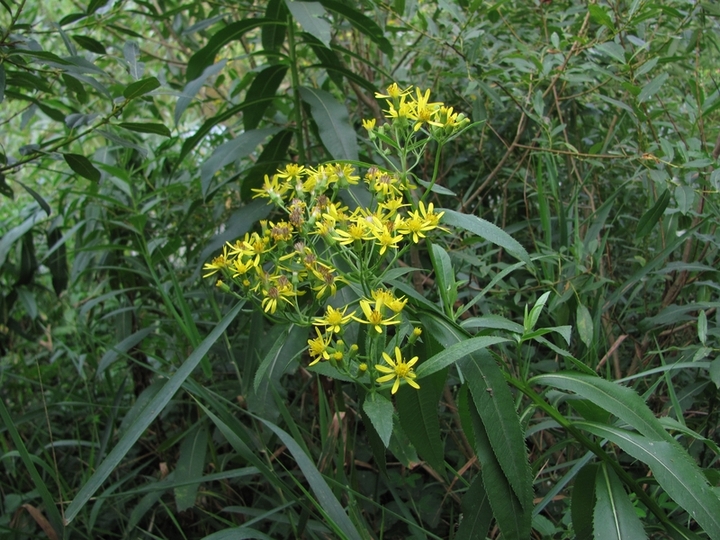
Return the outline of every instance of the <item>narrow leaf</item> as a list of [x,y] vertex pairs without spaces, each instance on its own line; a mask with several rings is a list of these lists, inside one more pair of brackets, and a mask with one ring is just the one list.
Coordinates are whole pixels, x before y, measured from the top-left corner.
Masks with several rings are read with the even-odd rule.
[[370,38],[374,42],[377,44],[379,49],[392,59],[394,50],[392,45],[389,40],[385,38],[383,30],[375,21],[346,4],[333,0],[319,0],[324,7],[345,17],[353,27]]
[[217,74],[223,69],[228,61],[224,59],[221,61],[205,68],[201,75],[196,79],[188,83],[183,90],[182,94],[178,99],[174,113],[174,120],[177,126],[182,115],[200,90],[205,84],[208,78]]
[[120,122],[118,126],[130,131],[142,133],[155,134],[167,137],[171,137],[171,132],[164,124],[147,122],[148,123],[126,122]]
[[135,443],[164,408],[226,329],[239,313],[243,302],[236,305],[214,328],[209,334],[174,373],[159,392],[155,395],[133,423],[126,430],[122,438],[79,491],[65,513],[65,521],[69,524],[75,517],[118,465]]
[[643,103],[647,101],[651,98],[658,92],[669,77],[669,73],[662,73],[656,77],[644,86],[641,91],[637,98],[639,103]]
[[306,87],[300,87],[300,94],[303,100],[310,105],[312,116],[318,127],[320,139],[332,157],[337,160],[345,160],[358,161],[358,149],[356,133],[349,121],[349,117],[346,107],[340,103],[330,94],[322,90]]
[[518,259],[524,261],[526,264],[531,265],[530,257],[524,247],[507,233],[495,225],[474,215],[463,214],[449,209],[441,209],[444,213],[441,220],[443,224],[458,227],[477,235],[502,248]]
[[106,369],[122,355],[126,354],[131,349],[141,343],[143,339],[153,332],[155,329],[154,325],[141,329],[128,336],[119,343],[111,348],[104,354],[99,363],[96,373],[96,377],[100,378]]
[[465,339],[450,346],[443,351],[435,355],[421,364],[416,370],[417,378],[420,379],[438,371],[456,362],[472,353],[493,345],[509,341],[509,339],[495,336],[481,336],[473,338]]
[[261,39],[264,51],[278,51],[281,47],[284,41],[287,32],[286,25],[288,11],[284,0],[269,0],[265,13],[265,18],[274,22],[274,24],[270,24],[263,26],[261,34]]
[[144,70],[144,63],[139,62],[140,50],[139,45],[133,41],[127,41],[123,47],[123,55],[128,67],[128,71],[132,78],[137,81],[141,78]]
[[593,338],[593,320],[588,308],[584,305],[578,302],[576,317],[578,334],[582,342],[588,347],[592,346]]
[[243,121],[245,130],[251,130],[257,127],[271,102],[270,98],[274,97],[288,70],[288,66],[279,64],[277,65],[271,65],[257,74],[246,94],[245,103],[260,101],[256,106],[248,108],[243,115]]
[[161,85],[159,81],[156,77],[149,77],[132,83],[125,88],[122,95],[128,100],[131,100],[146,94],[160,87]]
[[317,499],[317,504],[328,516],[333,524],[346,539],[353,540],[362,540],[362,537],[333,493],[330,489],[322,475],[318,470],[313,462],[289,434],[274,424],[261,418],[256,418],[269,428],[281,441],[285,445],[308,482]]
[[200,77],[204,70],[215,62],[215,58],[220,49],[229,43],[239,39],[248,31],[268,23],[276,24],[276,21],[269,21],[263,18],[256,18],[254,19],[244,19],[230,24],[213,35],[205,46],[194,54],[188,62],[186,72],[186,80],[190,82]]
[[77,35],[73,35],[72,38],[80,47],[96,54],[103,55],[107,54],[105,47],[102,43],[95,39],[88,36]]
[[64,153],[63,156],[66,162],[74,172],[83,177],[94,182],[98,182],[101,177],[101,172],[93,166],[89,159],[82,155],[69,153]]
[[215,173],[227,165],[239,159],[247,156],[251,153],[269,136],[278,132],[280,128],[264,128],[266,129],[253,130],[242,133],[234,139],[216,147],[212,155],[202,164],[200,169],[201,175],[201,185],[203,197],[206,197],[209,191],[211,181]]
[[489,352],[485,350],[476,352],[458,362],[458,366],[462,373],[470,390],[474,403],[485,427],[486,434],[497,461],[522,507],[529,514],[532,508],[532,474],[530,469],[524,441],[524,433],[515,409],[514,400],[502,372]]
[[653,206],[643,214],[638,223],[635,238],[640,239],[646,236],[650,233],[664,213],[670,201],[671,197],[670,190],[665,190],[658,198]]

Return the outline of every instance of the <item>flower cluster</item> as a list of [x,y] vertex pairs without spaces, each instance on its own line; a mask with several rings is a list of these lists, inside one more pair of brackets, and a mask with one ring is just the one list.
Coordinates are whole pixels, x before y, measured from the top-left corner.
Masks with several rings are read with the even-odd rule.
[[[429,139],[435,139],[440,146],[469,122],[466,118],[440,103],[430,102],[429,92],[402,90],[394,83],[379,98],[387,99],[386,124],[376,128],[376,120],[363,121],[371,139],[388,167],[368,166],[363,175],[354,165],[341,162],[328,163],[314,167],[292,163],[265,178],[261,186],[253,190],[253,198],[265,199],[276,208],[270,219],[259,222],[257,229],[224,246],[222,253],[204,266],[204,277],[217,277],[217,287],[253,302],[271,319],[312,327],[308,345],[311,366],[324,361],[363,384],[367,382],[382,384],[393,380],[392,393],[396,392],[402,380],[418,389],[413,369],[417,356],[405,363],[399,346],[404,338],[411,345],[421,334],[420,328],[410,331],[410,318],[403,312],[409,300],[386,287],[385,275],[411,246],[419,243],[439,227],[443,213],[435,210],[434,206],[417,193],[411,157],[418,161]],[[366,335],[364,347],[346,342],[345,329],[350,325],[359,325],[353,336]],[[395,360],[385,352],[386,347],[395,348]],[[341,302],[337,293],[347,287]],[[358,199],[358,193],[364,194],[364,205]],[[430,137],[418,137],[420,129]]]

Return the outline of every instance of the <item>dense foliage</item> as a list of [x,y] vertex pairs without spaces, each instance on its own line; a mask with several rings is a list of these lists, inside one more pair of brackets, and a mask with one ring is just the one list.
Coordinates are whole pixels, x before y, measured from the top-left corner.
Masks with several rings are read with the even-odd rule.
[[720,539],[720,406],[719,231],[720,91],[714,64],[720,49],[720,9],[712,2],[632,0],[565,1],[389,0],[344,1],[0,0],[0,233],[0,535],[4,538],[705,538]]

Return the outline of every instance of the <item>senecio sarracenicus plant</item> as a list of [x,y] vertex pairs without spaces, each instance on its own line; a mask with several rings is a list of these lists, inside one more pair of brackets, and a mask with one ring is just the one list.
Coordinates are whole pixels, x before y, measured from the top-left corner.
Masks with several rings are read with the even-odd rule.
[[[405,253],[428,236],[442,230],[442,216],[427,199],[437,178],[441,147],[468,126],[470,120],[440,103],[429,102],[430,92],[410,88],[403,90],[395,83],[375,97],[386,99],[385,123],[377,126],[375,119],[362,121],[370,140],[384,160],[384,166],[366,166],[362,172],[355,162],[332,162],[313,167],[302,164],[288,164],[271,177],[266,175],[263,186],[254,190],[254,198],[264,198],[278,210],[267,220],[260,221],[258,229],[223,247],[223,252],[204,267],[204,277],[218,276],[217,287],[258,305],[271,320],[309,327],[308,352],[311,366],[326,361],[344,375],[369,388],[392,383],[393,395],[402,383],[419,388],[413,368],[419,357],[408,358],[404,351],[423,334],[405,309],[409,299],[385,284],[401,274],[400,265]],[[431,140],[435,142],[436,159],[432,178],[426,182],[412,174]],[[370,194],[369,203],[361,204],[356,194],[362,180]],[[364,334],[364,348],[355,342]]]

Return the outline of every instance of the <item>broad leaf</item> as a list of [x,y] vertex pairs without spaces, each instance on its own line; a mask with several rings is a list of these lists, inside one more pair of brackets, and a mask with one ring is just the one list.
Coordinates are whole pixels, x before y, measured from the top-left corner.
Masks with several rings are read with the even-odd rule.
[[280,65],[272,65],[257,74],[246,94],[245,103],[257,102],[256,106],[248,108],[243,115],[243,121],[245,130],[251,130],[257,127],[271,102],[270,98],[274,97],[288,70],[288,66],[279,64]]
[[131,100],[144,95],[160,87],[161,85],[158,79],[154,77],[149,77],[132,83],[125,88],[122,95],[128,100]]
[[388,447],[393,430],[393,420],[394,408],[391,401],[380,394],[376,392],[368,395],[363,404],[363,410],[372,424],[380,438],[386,448]]
[[197,493],[201,481],[192,482],[200,478],[204,469],[206,452],[208,444],[208,431],[204,425],[200,425],[185,436],[180,447],[179,456],[175,473],[175,480],[183,485],[174,488],[175,501],[178,512],[182,512],[194,506]]
[[290,0],[286,0],[286,4],[294,19],[300,24],[304,31],[318,38],[326,47],[330,48],[331,28],[332,28],[329,22],[323,18],[327,13],[319,2],[310,2]]
[[131,122],[121,122],[118,126],[130,131],[151,134],[155,134],[167,137],[171,137],[171,132],[164,124],[148,122],[147,123]]
[[83,177],[94,182],[98,182],[101,177],[101,172],[91,163],[89,159],[82,155],[69,153],[64,153],[63,156],[66,162],[74,172]]
[[596,499],[594,515],[594,537],[598,540],[615,540],[636,539],[640,540],[647,537],[641,523],[629,498],[616,474],[603,462],[599,467],[595,479],[595,491]]
[[615,427],[587,422],[575,422],[575,426],[590,432],[599,437],[607,439],[615,444],[628,454],[649,466],[658,483],[676,503],[683,507],[711,538],[720,538],[720,500],[697,465],[684,449],[675,442],[659,441]]
[[515,257],[529,265],[531,265],[530,257],[524,247],[507,233],[495,225],[476,216],[461,213],[447,209],[441,209],[444,213],[441,220],[442,224],[458,227],[477,235],[502,248]]
[[515,409],[514,399],[499,367],[489,352],[482,350],[471,354],[458,362],[458,366],[469,388],[475,405],[485,427],[485,432],[499,464],[522,507],[529,513],[532,508],[532,474],[529,466],[522,427]]
[[300,94],[303,100],[310,105],[312,116],[318,127],[320,138],[333,159],[358,161],[358,149],[356,133],[350,124],[347,110],[345,106],[337,101],[332,95],[322,90],[306,87],[300,87]]

